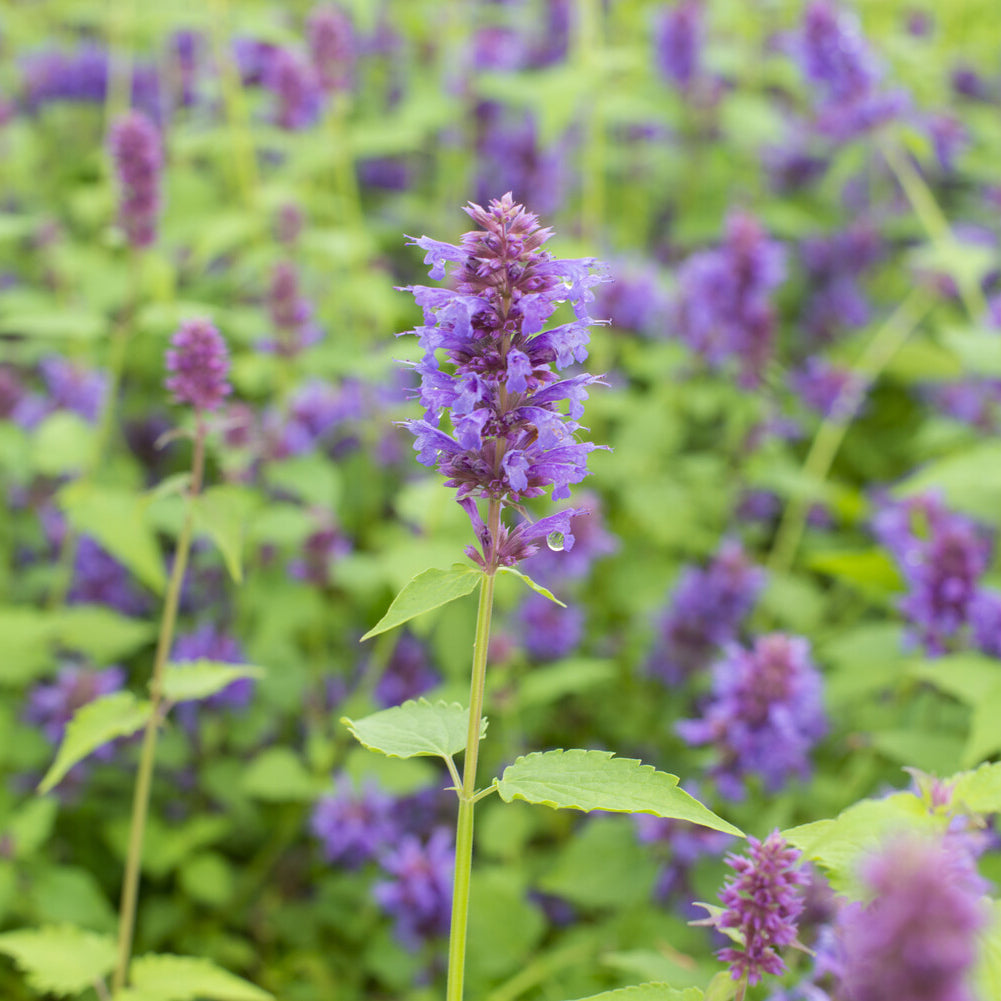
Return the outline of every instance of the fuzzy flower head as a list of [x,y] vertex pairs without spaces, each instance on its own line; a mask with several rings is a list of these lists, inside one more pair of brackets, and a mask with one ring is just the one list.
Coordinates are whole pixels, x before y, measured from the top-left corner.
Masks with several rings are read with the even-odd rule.
[[990,916],[983,899],[987,887],[977,873],[969,853],[953,839],[938,840],[911,835],[897,836],[867,861],[860,874],[871,901],[847,906],[840,913],[837,926],[844,962],[844,978],[850,1001],[883,1001],[894,997],[911,1001],[974,1001],[966,980],[976,957],[976,937]]
[[781,789],[793,774],[805,778],[810,771],[809,752],[826,731],[826,721],[821,699],[822,684],[820,675],[811,658],[807,639],[776,633],[759,637],[750,650],[733,643],[726,650],[725,656],[713,666],[713,692],[701,718],[678,722],[678,733],[692,745],[711,745],[719,756],[712,772],[724,794],[740,799],[744,793],[744,779],[751,774],[760,776],[769,792]]
[[314,9],[307,19],[306,28],[311,60],[321,88],[328,93],[349,90],[352,81],[354,63],[355,41],[353,27],[350,16],[337,5],[324,5]]
[[141,112],[131,111],[112,126],[109,143],[120,193],[118,211],[118,219],[130,246],[140,248],[149,246],[156,240],[156,230],[160,207],[160,178],[163,162],[159,131],[151,119]]
[[57,745],[63,738],[67,725],[80,708],[98,698],[114,693],[122,688],[125,678],[124,671],[118,667],[96,670],[76,665],[69,665],[61,668],[55,681],[36,686],[29,695],[25,715],[26,721],[39,726],[49,741]]
[[327,860],[349,868],[357,868],[396,841],[400,833],[394,818],[394,800],[372,784],[357,792],[348,778],[342,776],[338,781],[335,793],[321,798],[318,802],[311,818],[311,830],[321,843]]
[[704,32],[702,3],[698,0],[682,0],[659,15],[655,28],[656,64],[662,76],[669,82],[683,90],[690,87],[698,72]]
[[171,339],[171,349],[166,352],[166,366],[169,373],[164,385],[173,395],[174,402],[193,406],[200,411],[216,411],[232,390],[227,380],[229,362],[226,344],[217,329],[207,319],[195,319],[184,322]]
[[799,866],[800,852],[786,843],[776,829],[762,842],[750,837],[748,856],[728,855],[725,863],[737,874],[728,878],[719,896],[725,910],[704,922],[736,932],[741,945],[725,947],[716,953],[719,959],[730,964],[733,980],[739,980],[745,976],[751,984],[757,983],[764,973],[780,975],[786,967],[777,950],[797,943],[797,920],[805,906],[801,889],[808,883],[808,874]]
[[[578,441],[576,435],[589,387],[600,379],[585,373],[562,378],[560,370],[587,358],[590,288],[602,278],[592,274],[594,260],[556,260],[542,248],[552,232],[539,226],[537,217],[515,202],[510,193],[484,207],[472,204],[465,209],[480,228],[464,235],[459,246],[423,238],[412,241],[426,251],[432,279],[443,279],[450,268],[455,289],[412,287],[425,322],[414,331],[426,353],[416,367],[421,377],[420,399],[426,410],[424,419],[405,422],[416,438],[419,462],[439,468],[480,531],[474,502],[478,497],[520,510],[522,500],[540,496],[551,486],[553,500],[569,497],[569,487],[587,476],[587,455],[598,446]],[[481,560],[485,565],[500,566],[500,538],[492,539],[488,531]],[[544,325],[562,303],[570,303],[574,318],[548,330]]]

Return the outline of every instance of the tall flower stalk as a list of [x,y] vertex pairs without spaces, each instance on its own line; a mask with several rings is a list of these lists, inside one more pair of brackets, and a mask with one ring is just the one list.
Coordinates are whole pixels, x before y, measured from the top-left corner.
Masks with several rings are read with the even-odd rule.
[[194,515],[192,502],[201,491],[204,469],[206,431],[205,412],[217,409],[230,391],[227,381],[228,359],[225,344],[217,330],[206,320],[194,320],[183,324],[172,340],[172,349],[167,354],[167,369],[171,373],[165,384],[177,403],[191,406],[194,411],[193,454],[188,493],[189,503],[178,540],[159,631],[150,684],[150,714],[144,730],[134,794],[119,914],[118,956],[113,979],[113,992],[117,994],[125,986],[132,947],[137,907],[142,850],[149,805],[159,727],[166,710],[163,687],[167,661],[173,642],[180,596],[192,540]]
[[[600,280],[594,259],[558,260],[541,248],[553,233],[507,194],[483,207],[471,203],[465,210],[480,228],[465,234],[458,246],[421,237],[412,242],[426,251],[431,277],[442,280],[450,269],[454,288],[416,286],[411,289],[425,319],[415,331],[426,354],[418,365],[425,416],[405,423],[415,436],[420,463],[439,468],[470,518],[478,543],[466,552],[482,569],[470,689],[469,724],[461,782],[456,782],[459,802],[448,970],[447,1000],[460,1001],[463,991],[475,803],[484,793],[475,788],[495,575],[534,553],[543,537],[554,536],[553,545],[571,549],[573,508],[532,522],[522,502],[551,490],[553,499],[569,497],[569,487],[587,476],[587,455],[598,446],[577,439],[588,387],[601,380],[591,374],[559,375],[560,370],[587,358],[590,288]],[[563,302],[572,305],[573,319],[546,330],[544,325]],[[485,521],[479,502],[486,502]]]

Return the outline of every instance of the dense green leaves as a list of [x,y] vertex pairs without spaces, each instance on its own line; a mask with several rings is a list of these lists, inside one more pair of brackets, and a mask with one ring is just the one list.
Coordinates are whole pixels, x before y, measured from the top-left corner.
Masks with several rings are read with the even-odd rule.
[[718,817],[678,786],[678,777],[643,764],[639,760],[614,757],[611,752],[575,749],[537,752],[519,758],[505,770],[496,785],[500,795],[507,802],[517,799],[557,808],[653,814],[660,817],[681,819],[739,836],[743,833],[730,823]]
[[112,936],[98,934],[68,925],[62,925],[0,933],[0,952],[12,957],[26,976],[28,983],[35,991],[63,996],[79,994],[107,975],[114,967],[116,956],[116,943]]
[[[341,720],[362,745],[391,757],[408,758],[418,756],[433,756],[450,757],[465,748],[469,723],[469,710],[456,703],[437,702],[433,704],[423,698],[418,700],[409,700],[400,706],[380,711],[356,721],[345,717]],[[487,721],[484,717],[481,722],[480,738],[485,737]]]
[[381,620],[363,636],[361,640],[366,640],[398,626],[426,612],[442,606],[471,593],[478,585],[484,576],[480,570],[456,564],[450,570],[428,569],[418,574],[400,591]]
[[84,705],[67,725],[65,734],[55,759],[39,785],[39,792],[48,792],[58,784],[71,767],[108,742],[118,737],[131,735],[146,724],[151,710],[150,702],[137,700],[130,692],[117,692],[97,699]]

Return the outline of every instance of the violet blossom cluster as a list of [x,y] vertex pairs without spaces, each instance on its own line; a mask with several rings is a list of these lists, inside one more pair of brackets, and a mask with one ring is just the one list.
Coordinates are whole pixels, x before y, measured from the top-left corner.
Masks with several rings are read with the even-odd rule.
[[320,798],[313,812],[310,824],[312,832],[322,844],[324,854],[328,861],[353,869],[376,858],[387,848],[396,842],[401,832],[394,816],[394,799],[370,783],[360,790],[356,790],[348,777],[342,776],[336,784],[335,793]]
[[869,902],[850,904],[842,909],[836,926],[844,963],[844,979],[850,1001],[884,1001],[889,998],[906,998],[910,1001],[974,1001],[968,978],[977,955],[977,933],[988,923],[990,911],[985,902],[986,884],[976,871],[972,858],[954,838],[936,839],[913,834],[895,836],[864,864],[861,875]]
[[[191,632],[177,634],[170,660],[173,664],[206,660],[219,663],[240,664],[246,663],[244,652],[238,640],[211,623],[205,623]],[[250,703],[255,687],[254,678],[238,678],[220,691],[199,703],[190,703],[180,708],[190,712],[196,710],[198,704],[217,709],[244,709]]]
[[352,84],[356,43],[352,21],[348,13],[339,6],[331,4],[317,7],[309,15],[306,22],[307,40],[312,63],[320,87],[327,93],[335,93],[349,90]]
[[[975,642],[992,646],[987,627],[997,603],[990,592],[981,588],[981,579],[989,563],[992,544],[991,534],[986,528],[963,515],[948,510],[938,494],[925,494],[885,505],[873,519],[873,533],[895,558],[909,590],[899,605],[911,625],[913,637],[932,655],[942,654],[965,641],[967,628],[973,625]],[[993,646],[1001,643],[995,636]]]
[[163,158],[159,132],[152,120],[140,111],[131,111],[113,124],[110,134],[109,145],[120,191],[118,211],[118,220],[130,245],[135,248],[146,248],[155,242],[160,208],[160,189]]
[[[587,476],[587,455],[598,446],[576,439],[588,387],[601,379],[586,373],[563,378],[557,372],[587,357],[590,287],[600,281],[594,260],[556,260],[541,247],[552,234],[508,194],[484,207],[472,204],[465,209],[481,228],[464,235],[460,246],[422,237],[412,242],[426,251],[432,278],[444,278],[450,263],[456,288],[411,287],[425,321],[415,331],[426,353],[416,367],[421,377],[420,399],[426,409],[424,418],[405,422],[416,438],[415,447],[421,464],[438,467],[472,520],[482,551],[466,550],[483,567],[511,566],[536,551],[537,540],[559,531],[565,549],[574,545],[570,523],[575,510],[566,510],[533,523],[527,519],[512,529],[502,524],[494,537],[477,510],[478,497],[524,513],[522,501],[542,495],[551,486],[553,500],[569,497],[569,487]],[[572,304],[574,319],[547,330],[545,322],[564,301]],[[449,366],[443,369],[437,353],[443,352]],[[442,415],[448,414],[450,427],[441,428]]]
[[737,981],[745,977],[750,984],[758,983],[764,973],[780,976],[786,968],[778,950],[797,943],[797,924],[804,907],[802,888],[810,881],[806,871],[800,867],[800,852],[786,842],[776,829],[762,842],[750,836],[748,856],[728,855],[725,862],[737,875],[729,876],[719,895],[725,909],[722,913],[701,923],[736,931],[742,940],[740,946],[729,946],[717,951],[718,958],[730,965],[732,978]]
[[283,260],[276,263],[272,269],[267,296],[267,303],[271,324],[275,332],[275,338],[266,342],[266,347],[285,357],[294,357],[321,338],[321,331],[312,321],[313,308],[308,299],[301,295],[299,273],[291,261]]
[[46,392],[42,394],[28,391],[20,384],[12,380],[10,399],[5,415],[25,429],[33,429],[51,414],[61,410],[72,412],[91,425],[97,423],[107,395],[108,379],[106,372],[88,369],[57,355],[42,357],[37,366]]
[[171,340],[171,348],[166,353],[166,366],[169,373],[164,385],[171,392],[175,403],[191,405],[198,411],[213,411],[218,409],[232,388],[227,380],[229,369],[228,353],[225,342],[216,328],[207,319],[193,319],[183,323]]
[[704,44],[704,10],[701,0],[680,0],[658,14],[654,30],[656,67],[665,80],[682,90],[690,88],[699,73],[701,52]]
[[275,101],[274,121],[283,130],[296,131],[310,127],[318,118],[322,103],[323,93],[317,73],[311,62],[299,52],[280,47],[272,50],[264,64],[262,82],[265,87],[273,93]]
[[809,753],[827,730],[823,707],[821,675],[811,659],[809,642],[804,638],[775,633],[757,638],[750,649],[731,643],[713,666],[712,692],[700,718],[680,721],[677,725],[678,733],[693,746],[710,745],[717,754],[711,772],[723,794],[739,800],[744,796],[747,777],[759,776],[770,793],[780,790],[793,775],[806,779],[810,771]]
[[409,699],[415,699],[424,694],[441,682],[441,677],[431,664],[424,646],[412,633],[404,632],[399,639],[374,690],[375,699],[383,707],[399,705]]
[[756,603],[765,583],[765,573],[750,562],[739,542],[731,539],[724,541],[708,566],[703,569],[688,567],[684,569],[673,591],[668,609],[657,625],[657,639],[649,664],[650,672],[670,686],[676,685],[692,674],[707,667],[715,651],[736,639],[741,625]]
[[674,327],[683,341],[712,367],[719,367],[731,360],[739,363],[742,382],[752,386],[758,383],[772,354],[776,320],[770,297],[785,278],[785,253],[780,245],[767,237],[761,225],[749,215],[738,211],[728,218],[723,242],[718,248],[700,251],[690,256],[678,270],[678,293],[675,303]]

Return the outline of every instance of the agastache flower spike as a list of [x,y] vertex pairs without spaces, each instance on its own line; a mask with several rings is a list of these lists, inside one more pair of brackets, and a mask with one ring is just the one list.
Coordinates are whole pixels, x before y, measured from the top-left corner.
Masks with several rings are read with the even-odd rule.
[[[432,279],[444,279],[449,264],[456,288],[410,287],[425,319],[415,331],[426,354],[416,367],[422,378],[420,398],[427,411],[423,419],[404,422],[414,435],[420,463],[438,466],[472,521],[483,551],[469,555],[484,567],[510,566],[536,551],[535,539],[555,531],[562,532],[564,548],[572,548],[571,510],[533,524],[526,521],[509,531],[503,524],[487,527],[477,513],[476,498],[523,512],[521,501],[541,495],[551,486],[553,500],[569,497],[569,487],[587,476],[587,453],[601,446],[576,440],[588,387],[601,379],[585,373],[562,378],[557,371],[587,358],[588,326],[595,322],[587,313],[591,286],[603,280],[593,259],[557,260],[541,248],[553,233],[507,194],[483,207],[472,203],[464,209],[481,228],[465,234],[459,246],[422,237],[412,242],[426,251]],[[571,304],[575,319],[547,330],[544,324],[564,301]],[[441,428],[442,413],[448,412],[451,428]],[[439,362],[439,352],[448,360],[446,369]]]
[[131,246],[137,248],[147,247],[155,241],[160,204],[160,175],[162,167],[162,150],[158,129],[146,115],[137,111],[132,111],[114,124],[111,130],[109,145],[120,190],[119,221]]
[[219,332],[207,319],[195,319],[183,323],[171,340],[171,349],[166,352],[166,366],[170,375],[164,383],[171,392],[176,403],[191,405],[198,410],[217,410],[231,390],[227,378],[229,367],[227,348]]

